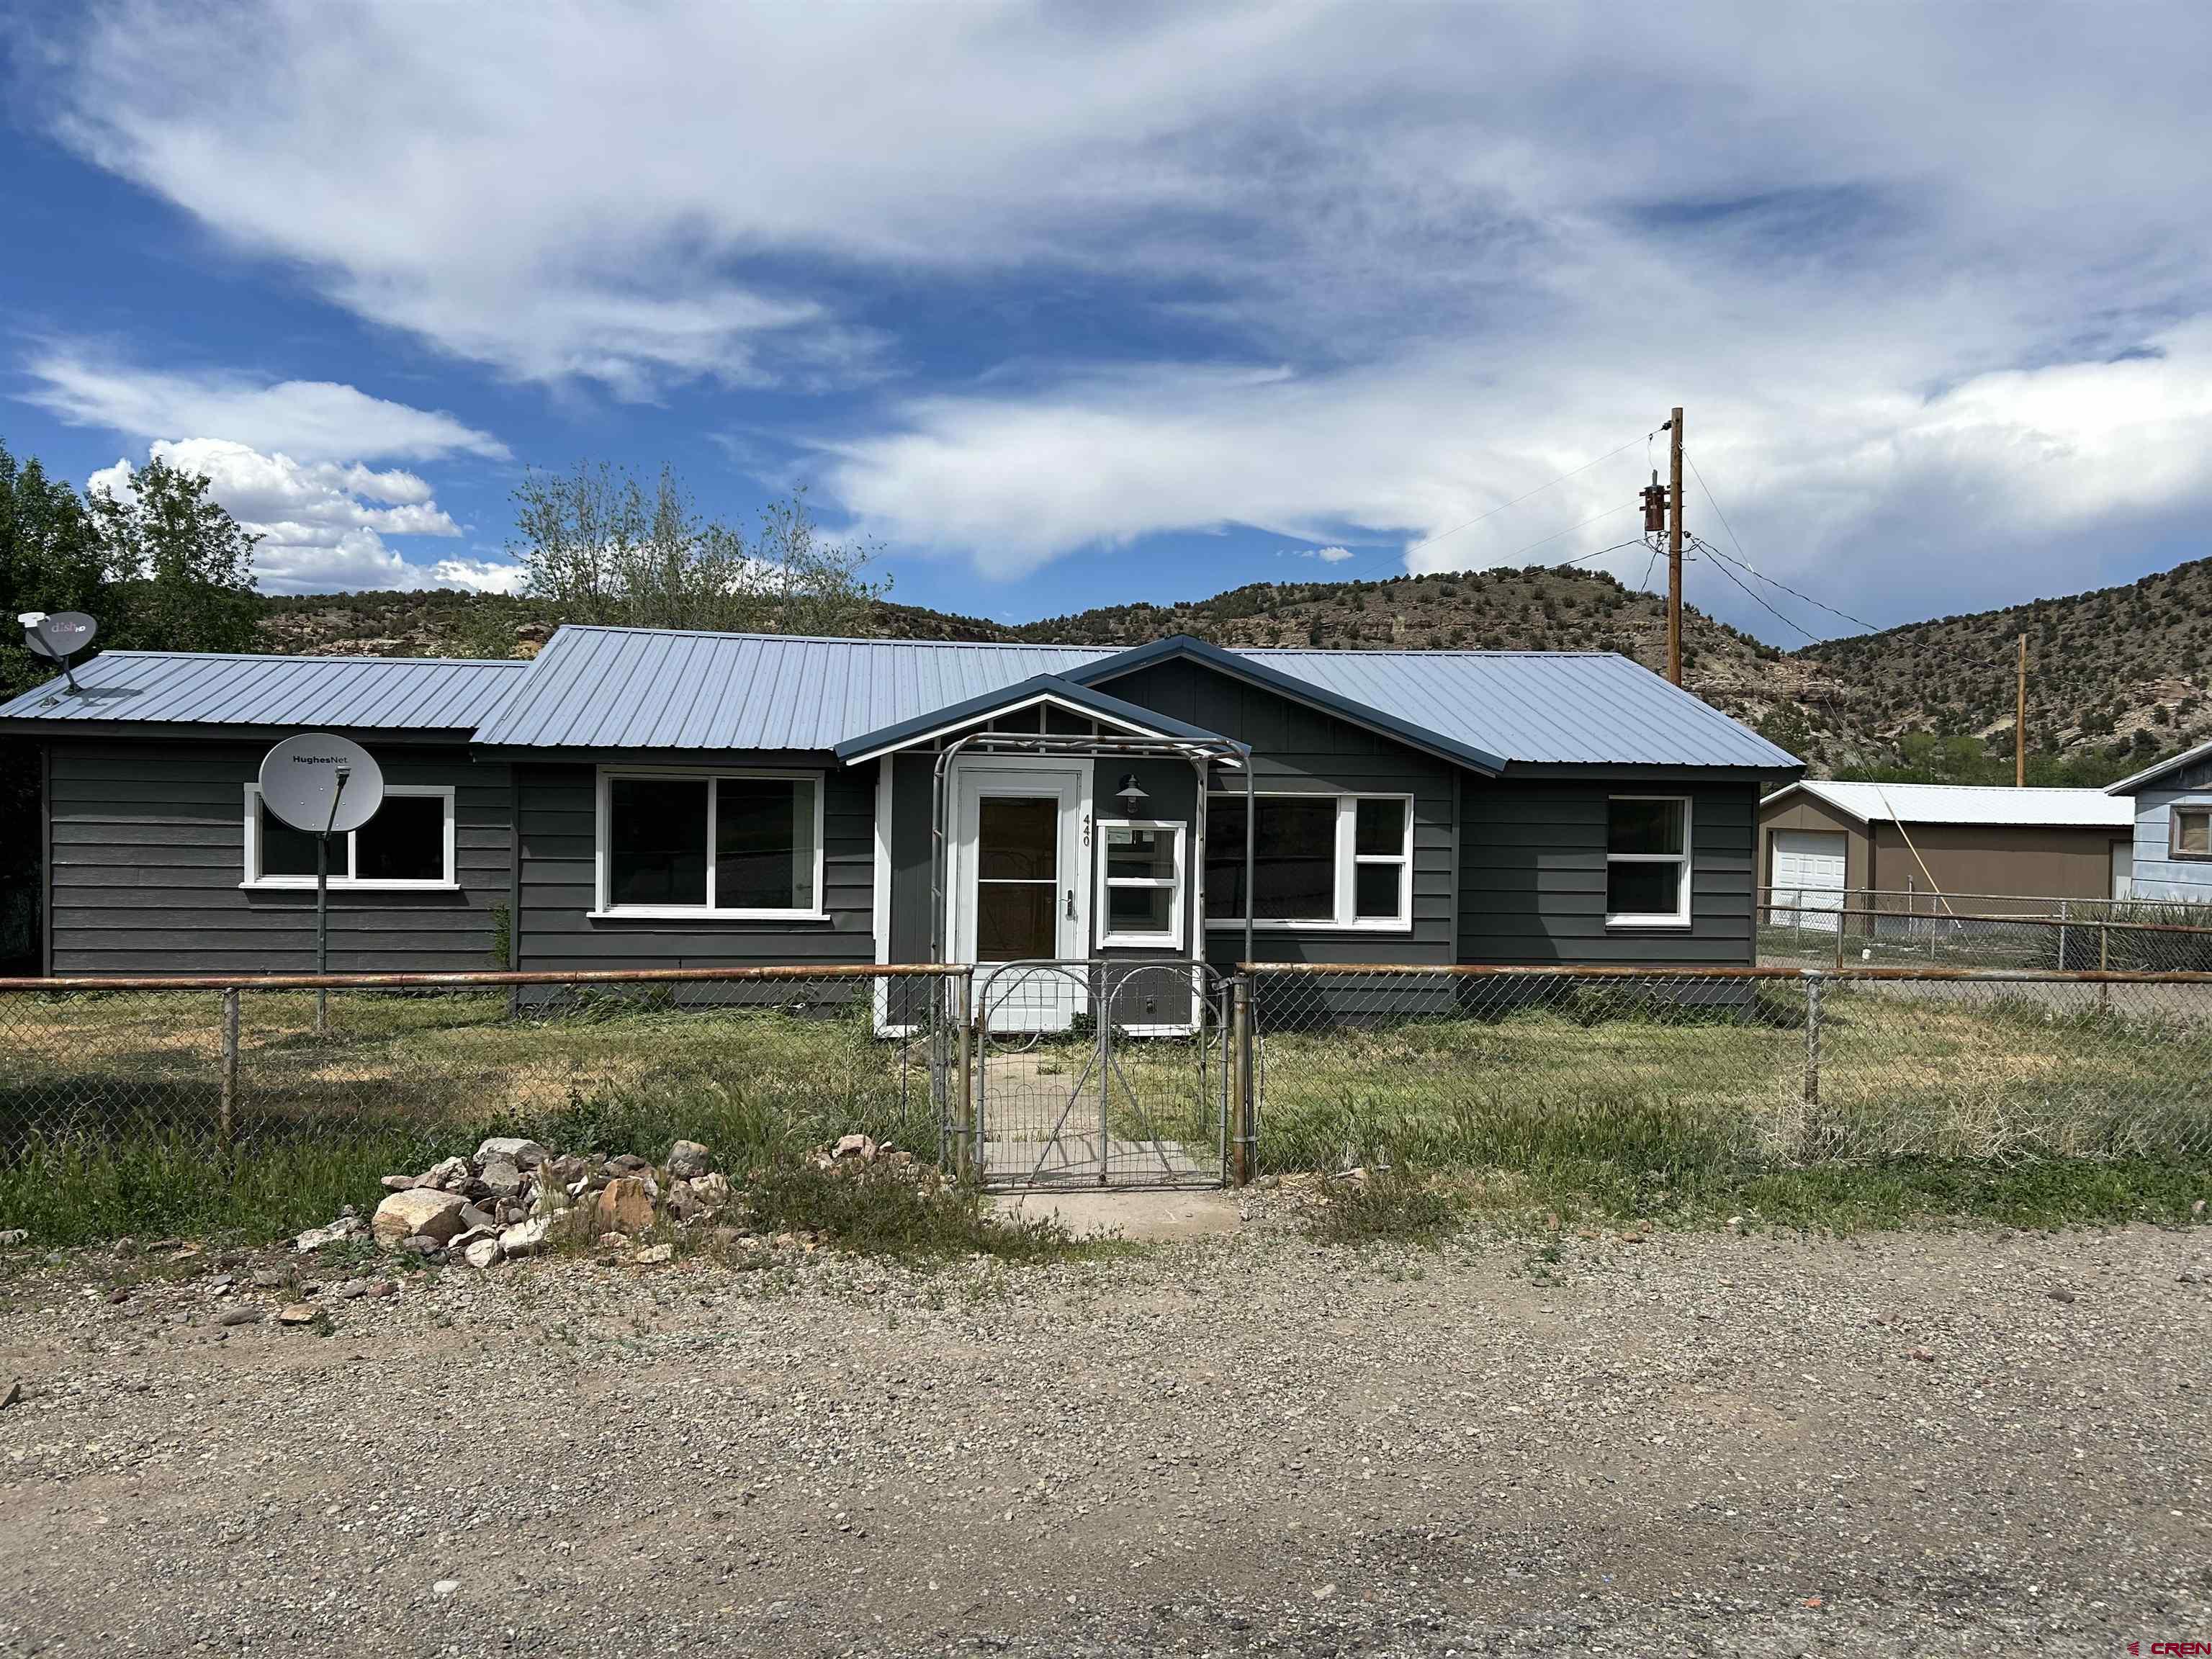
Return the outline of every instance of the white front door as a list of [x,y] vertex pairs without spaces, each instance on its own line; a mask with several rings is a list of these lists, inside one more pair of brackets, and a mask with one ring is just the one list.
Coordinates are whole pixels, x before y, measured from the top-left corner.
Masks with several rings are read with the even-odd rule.
[[1844,908],[1846,864],[1846,837],[1841,833],[1778,830],[1773,833],[1771,869],[1771,918],[1776,924],[1834,931],[1839,919],[1834,913]]
[[2114,840],[2110,847],[2110,864],[2111,898],[2117,902],[2132,899],[2133,844],[2131,841]]
[[948,890],[951,959],[977,964],[977,995],[994,1030],[1064,1030],[1088,1003],[1085,976],[1079,972],[993,973],[1005,963],[1022,962],[1081,961],[1088,956],[1090,890],[1086,831],[1090,821],[1091,775],[1088,762],[993,757],[973,763],[956,762]]

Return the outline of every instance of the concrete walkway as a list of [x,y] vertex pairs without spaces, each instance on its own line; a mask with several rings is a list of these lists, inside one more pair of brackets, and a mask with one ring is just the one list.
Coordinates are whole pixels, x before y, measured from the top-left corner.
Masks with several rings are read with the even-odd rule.
[[1056,1217],[1079,1236],[1116,1235],[1133,1242],[1155,1242],[1232,1233],[1241,1225],[1241,1207],[1235,1194],[1218,1189],[1172,1191],[1114,1189],[1086,1192],[1035,1189],[994,1195],[989,1201],[995,1213],[1026,1218]]

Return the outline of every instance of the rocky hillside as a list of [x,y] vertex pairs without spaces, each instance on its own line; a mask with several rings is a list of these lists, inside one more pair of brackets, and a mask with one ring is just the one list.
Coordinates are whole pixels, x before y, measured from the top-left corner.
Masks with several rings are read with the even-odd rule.
[[[2212,733],[2207,655],[2212,649],[2212,561],[2197,561],[2132,585],[1968,617],[1948,617],[1784,653],[1690,607],[1685,614],[1685,677],[1690,689],[1832,774],[1923,764],[1934,737],[1950,739],[1940,776],[2008,776],[2014,638],[2031,635],[2031,726],[2041,776],[2051,781],[2099,781]],[[1251,585],[1193,603],[1109,606],[1013,626],[891,603],[879,607],[880,631],[890,637],[1122,645],[1180,632],[1228,645],[1422,649],[1612,649],[1658,670],[1663,665],[1664,604],[1601,573],[1560,568],[1495,570],[1370,580]],[[533,654],[556,619],[532,600],[439,592],[269,598],[261,626],[270,650],[392,655]]]

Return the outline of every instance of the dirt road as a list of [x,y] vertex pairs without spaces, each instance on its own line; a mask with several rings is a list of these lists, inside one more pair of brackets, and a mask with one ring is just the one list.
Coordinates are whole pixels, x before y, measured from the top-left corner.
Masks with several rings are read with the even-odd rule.
[[1910,1235],[1843,1243],[1705,1236],[1569,1243],[1556,1267],[1510,1240],[1346,1254],[1268,1228],[1120,1260],[1022,1271],[961,1266],[931,1277],[852,1261],[763,1272],[532,1263],[333,1305],[331,1333],[211,1322],[220,1304],[204,1281],[146,1287],[112,1305],[101,1258],[0,1282],[0,1389],[20,1375],[27,1395],[0,1418],[0,1653],[485,1654],[1146,1653],[2124,1654],[2128,1641],[2212,1640],[2206,1391],[2212,1382],[2212,1231]]

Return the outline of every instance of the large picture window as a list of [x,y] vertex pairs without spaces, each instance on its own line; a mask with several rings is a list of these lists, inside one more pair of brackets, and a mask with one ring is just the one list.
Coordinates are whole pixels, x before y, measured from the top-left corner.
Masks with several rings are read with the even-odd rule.
[[599,780],[598,915],[611,916],[713,916],[736,919],[814,919],[822,915],[822,783],[819,775],[794,773],[639,771],[603,773]]
[[[450,787],[387,785],[381,805],[368,823],[358,830],[330,837],[329,879],[332,888],[396,890],[454,888],[453,792]],[[257,785],[245,788],[244,886],[252,889],[313,888],[317,860],[316,836],[287,824],[263,804]]]
[[[1408,796],[1260,794],[1253,832],[1252,914],[1256,927],[1406,931],[1410,928],[1413,803]],[[1242,927],[1245,912],[1247,805],[1242,793],[1217,793],[1208,799],[1206,907],[1210,928]]]
[[1690,802],[1684,797],[1614,797],[1608,801],[1607,856],[1607,921],[1609,926],[1686,926],[1690,920]]

